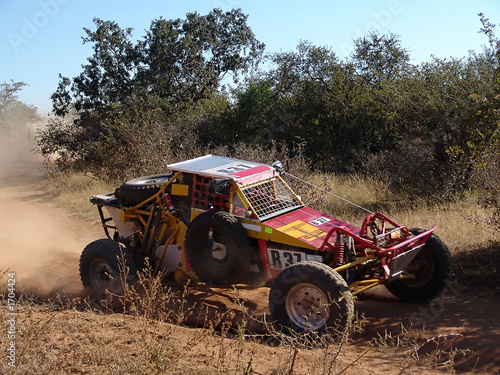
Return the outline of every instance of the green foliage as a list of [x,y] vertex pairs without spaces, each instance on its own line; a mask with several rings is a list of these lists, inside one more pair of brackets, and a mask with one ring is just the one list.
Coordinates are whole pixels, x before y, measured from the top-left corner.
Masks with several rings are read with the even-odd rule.
[[380,35],[377,33],[370,33],[368,36],[360,38],[355,41],[355,50],[352,55],[351,60],[357,75],[367,82],[372,84],[387,81],[395,81],[402,77],[409,68],[410,57],[408,52],[402,47],[398,36],[393,34],[385,35]]
[[[318,168],[333,171],[344,171],[360,169],[368,154],[393,147],[398,135],[394,130],[397,114],[390,105],[393,100],[393,90],[396,85],[394,71],[399,78],[405,76],[407,55],[403,50],[398,54],[395,50],[399,43],[394,36],[379,38],[372,34],[374,39],[371,43],[359,42],[363,49],[353,61],[341,62],[330,49],[301,43],[295,52],[276,53],[270,57],[275,67],[260,79],[254,79],[236,93],[237,102],[228,118],[228,128],[235,129],[238,137],[246,142],[268,143],[274,139],[285,139],[291,149],[295,143],[305,143],[305,154],[313,160]],[[380,65],[391,78],[384,81],[382,75],[379,80],[366,79],[368,73],[360,67],[371,67],[370,75],[378,75]],[[375,68],[370,64],[377,59],[381,60]],[[377,50],[371,54],[370,49]]]
[[[95,19],[96,30],[85,29],[84,43],[92,43],[93,53],[79,76],[72,79],[62,77],[53,96],[54,114],[61,116],[71,114],[75,116],[70,123],[67,118],[54,120],[39,136],[39,149],[44,155],[57,154],[60,160],[116,178],[131,174],[148,174],[168,161],[196,156],[212,149],[235,155],[243,150],[274,154],[278,143],[292,158],[296,155],[309,161],[314,169],[335,173],[354,172],[382,176],[392,189],[407,196],[425,196],[436,200],[449,199],[477,186],[484,186],[485,166],[490,166],[491,181],[500,179],[490,160],[498,156],[498,131],[500,104],[500,43],[495,34],[495,25],[480,13],[481,31],[489,41],[481,53],[462,58],[436,59],[417,65],[410,64],[410,56],[397,35],[371,33],[354,42],[354,53],[342,62],[331,49],[301,42],[295,51],[275,53],[267,57],[267,70],[256,70],[264,49],[246,23],[248,17],[236,9],[226,13],[216,9],[206,15],[189,12],[184,20],[155,19],[143,39],[135,43],[131,41],[132,30],[121,28],[114,22]],[[232,76],[239,85],[228,95],[222,85]],[[237,82],[241,73],[245,79]]]
[[[197,110],[197,104],[204,108],[206,100],[213,101],[216,108],[222,80],[228,75],[236,76],[258,64],[264,48],[263,44],[258,42],[246,23],[247,17],[239,9],[226,12],[216,9],[204,17],[196,13],[188,13],[185,20],[165,20],[161,18],[152,22],[151,26],[144,39],[135,43],[131,42],[132,28],[122,29],[116,22],[94,19],[96,30],[84,29],[87,36],[83,38],[83,42],[92,44],[93,53],[79,75],[72,79],[61,76],[57,89],[52,96],[54,114],[62,118],[51,121],[48,129],[42,129],[38,135],[39,151],[45,155],[53,154],[63,163],[71,161],[85,168],[99,169],[117,175],[119,169],[125,169],[145,158],[145,152],[136,155],[133,151],[147,135],[157,140],[144,142],[143,147],[161,149],[175,147],[176,142],[166,142],[160,139],[183,131],[172,130],[171,125],[188,111]],[[123,160],[117,165],[110,166],[110,150],[125,153],[117,158]],[[201,122],[210,121],[209,117]]]
[[131,41],[132,28],[122,29],[116,22],[94,19],[96,30],[84,29],[87,36],[83,38],[83,43],[92,43],[93,53],[79,75],[72,79],[61,77],[59,85],[52,97],[55,114],[63,116],[73,110],[82,115],[89,111],[103,111],[110,115],[134,105],[133,97],[143,97],[151,109],[160,106],[169,113],[184,103],[192,103],[208,97],[219,88],[221,80],[228,74],[236,75],[258,63],[265,45],[258,42],[246,22],[247,16],[236,10],[225,13],[216,8],[206,16],[202,16],[197,13],[188,13],[186,20],[166,20],[161,18],[152,22],[151,26],[144,39],[135,44]]
[[[339,61],[331,50],[301,42],[296,51],[274,54],[271,58],[275,68],[253,79],[237,91],[236,102],[225,119],[226,129],[231,129],[241,142],[267,144],[273,139],[284,139],[291,149],[298,143],[305,145],[304,152],[316,168],[336,172],[366,172],[384,176],[392,188],[409,195],[422,195],[434,199],[449,199],[473,186],[474,146],[490,138],[498,123],[498,94],[499,48],[490,24],[482,15],[483,29],[490,43],[480,55],[471,54],[468,58],[444,60],[435,59],[417,66],[409,63],[409,55],[395,35],[381,36],[375,33],[355,41],[355,51],[347,62]],[[236,139],[226,138],[226,143]]]
[[236,74],[240,71],[244,72],[258,62],[265,46],[256,40],[251,30],[246,24],[247,16],[243,15],[240,10],[233,10],[224,14],[220,9],[216,9],[204,17],[196,13],[189,13],[186,20],[174,20],[168,21],[161,18],[153,22],[144,42],[141,47],[141,67],[138,74],[138,82],[146,92],[167,100],[174,104],[188,101],[192,102],[209,97],[211,92],[219,88],[221,82],[227,74]]

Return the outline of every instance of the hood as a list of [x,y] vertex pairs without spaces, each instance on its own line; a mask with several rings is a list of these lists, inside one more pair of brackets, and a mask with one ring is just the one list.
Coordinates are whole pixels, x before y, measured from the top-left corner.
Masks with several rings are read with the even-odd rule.
[[359,235],[360,229],[349,224],[308,207],[304,207],[294,211],[271,219],[262,223],[266,226],[287,235],[316,248],[320,248],[328,232],[337,227],[342,226],[347,228],[355,234]]

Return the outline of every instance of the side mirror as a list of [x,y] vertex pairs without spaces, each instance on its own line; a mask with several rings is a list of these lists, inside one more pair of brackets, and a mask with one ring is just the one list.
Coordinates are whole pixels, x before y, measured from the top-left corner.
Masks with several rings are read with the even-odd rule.
[[226,195],[228,195],[230,191],[231,186],[230,181],[229,179],[213,179],[210,181],[209,188],[209,192],[213,194]]

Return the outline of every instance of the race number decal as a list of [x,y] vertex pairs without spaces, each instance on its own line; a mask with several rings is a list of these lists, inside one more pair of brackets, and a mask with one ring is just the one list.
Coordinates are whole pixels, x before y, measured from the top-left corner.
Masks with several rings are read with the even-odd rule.
[[271,269],[282,270],[293,264],[306,260],[306,253],[291,251],[274,249],[268,248],[267,250]]
[[237,164],[235,165],[229,166],[229,165],[222,169],[217,170],[217,172],[225,174],[230,174],[247,170],[252,168],[252,166],[250,166],[243,164]]
[[314,261],[322,263],[324,258],[320,255],[306,254],[302,252],[283,250],[267,248],[268,253],[270,268],[276,270],[282,270],[288,267],[293,264],[303,261]]
[[319,226],[326,223],[330,221],[332,219],[325,217],[321,217],[319,218],[314,220],[310,222],[310,224],[315,226]]

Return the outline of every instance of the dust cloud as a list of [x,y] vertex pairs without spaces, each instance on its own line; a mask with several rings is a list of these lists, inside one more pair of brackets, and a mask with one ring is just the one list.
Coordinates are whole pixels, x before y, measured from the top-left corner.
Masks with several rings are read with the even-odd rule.
[[78,263],[81,252],[87,243],[97,238],[96,227],[91,232],[84,227],[90,225],[71,217],[71,213],[51,203],[40,188],[40,183],[43,179],[42,158],[33,153],[35,125],[30,125],[9,134],[0,133],[0,200],[1,204],[0,225],[0,273],[2,286],[7,272],[16,274],[16,294],[24,293],[44,298],[59,293],[63,295],[75,293],[82,289],[79,276]]

